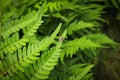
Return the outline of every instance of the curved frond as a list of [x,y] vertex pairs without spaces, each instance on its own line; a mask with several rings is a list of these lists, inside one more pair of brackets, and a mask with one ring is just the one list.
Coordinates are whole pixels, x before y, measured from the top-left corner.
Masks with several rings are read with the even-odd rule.
[[89,39],[90,39],[90,40],[95,42],[96,43],[101,44],[105,45],[103,44],[118,44],[116,43],[105,35],[106,34],[97,33],[99,34],[90,34],[85,37]]
[[[45,7],[44,12],[50,11],[51,12],[59,11],[65,9],[76,10],[74,9],[79,7],[79,5],[74,5],[74,2],[72,3],[66,0],[59,0],[57,1],[53,1],[46,3]],[[38,3],[34,6],[37,8],[41,7],[38,5],[42,2]]]
[[67,2],[65,1],[56,1],[54,2],[50,2],[46,4],[44,12],[45,11],[51,10],[50,11],[50,12],[62,10],[60,9],[65,5],[66,5]]
[[[70,71],[70,73],[74,75],[69,77],[69,80],[73,79],[72,80],[84,80],[85,78],[84,76],[86,76],[88,72],[90,71],[90,70],[93,67],[93,65],[86,65],[86,64],[75,64],[75,65],[73,65],[68,68],[68,71]],[[92,75],[89,76],[88,78],[92,78]],[[88,75],[89,75],[89,74]],[[89,79],[90,80],[90,79]]]
[[16,51],[16,53],[12,55],[13,54],[8,54],[6,58],[7,59],[9,60],[4,61],[2,65],[4,66],[8,66],[6,68],[2,69],[3,74],[1,74],[4,79],[4,75],[7,73],[8,73],[5,77],[10,76],[15,73],[19,71],[17,70],[24,72],[24,68],[27,67],[28,67],[28,65],[32,63],[40,57],[37,57],[41,54],[39,53],[41,50],[45,50],[54,40],[54,39],[59,31],[61,27],[61,23],[57,28],[52,34],[50,37],[45,37],[47,38],[40,40],[42,41],[35,41],[35,43],[31,44],[28,45],[28,48],[24,47],[22,48],[24,49],[19,49],[17,53]]
[[50,48],[50,52],[49,50],[48,52],[43,54],[40,59],[38,65],[39,63],[39,68],[36,72],[31,79],[31,80],[40,79],[47,79],[49,75],[51,70],[53,70],[54,67],[57,63],[58,59],[60,56],[60,50],[61,52],[60,47],[62,43],[60,42],[59,42],[56,47],[55,47],[51,49]]
[[[25,46],[27,42],[29,42],[29,38],[31,38],[31,36],[33,36],[34,34],[37,30],[39,27],[41,25],[42,21],[41,21],[41,17],[42,17],[42,8],[38,12],[38,13],[36,13],[37,14],[37,16],[35,15],[34,16],[32,15],[33,17],[36,16],[36,19],[35,20],[33,19],[35,21],[30,20],[30,24],[29,21],[27,21],[28,22],[27,25],[25,24],[23,25],[21,24],[19,25],[19,29],[16,26],[14,26],[16,29],[13,29],[11,28],[9,29],[9,28],[7,29],[8,30],[8,32],[11,32],[12,33],[10,30],[14,31],[19,30],[20,28],[26,27],[27,26],[27,28],[25,29],[25,28],[23,29],[24,35],[22,38],[19,38],[19,34],[18,33],[15,33],[12,35],[12,37],[7,37],[7,39],[4,40],[4,42],[2,42],[2,47],[0,48],[0,51],[3,56],[3,51],[5,54],[12,53],[18,49],[20,49],[22,46]],[[7,32],[5,31],[5,34],[7,34]],[[26,18],[29,17],[28,15]],[[2,35],[4,35],[4,32],[3,33]],[[29,26],[27,26],[28,24]],[[24,26],[22,27],[22,26]],[[4,29],[3,30],[4,31]],[[21,21],[21,20],[20,20]],[[23,22],[24,23],[24,22]],[[12,24],[11,24],[12,25]],[[8,34],[9,34],[9,33]]]
[[24,29],[23,28],[28,26],[36,20],[37,20],[38,14],[38,13],[34,11],[27,14],[27,15],[23,17],[23,16],[19,19],[21,20],[15,19],[17,20],[13,20],[7,24],[5,24],[2,28],[2,35],[5,40],[9,35],[12,35],[10,34],[14,33],[20,30],[20,29]]
[[120,7],[119,8],[120,0],[110,0],[115,7],[119,9]]
[[91,68],[95,67],[94,66],[94,65],[87,63],[80,63],[80,61],[78,57],[76,59],[75,57],[73,58],[67,59],[69,58],[65,59],[64,63],[65,62],[64,64],[59,63],[56,67],[52,72],[48,79],[49,80],[55,80],[59,79],[60,80],[65,80],[63,79],[68,80],[92,80],[93,76]]
[[[117,44],[109,38],[104,34],[98,33],[101,29],[97,27],[102,25],[101,21],[102,22],[108,22],[104,20],[103,19],[101,14],[105,12],[104,11],[103,9],[107,6],[103,3],[105,3],[109,1],[101,0],[97,0],[99,1],[93,0],[46,0],[48,1],[42,0],[31,0],[33,1],[25,0],[5,0],[8,2],[4,3],[4,0],[0,0],[0,10],[4,10],[0,13],[1,22],[0,23],[1,28],[0,39],[1,40],[0,45],[0,80],[46,80],[44,79],[51,80],[92,80],[93,78],[93,73],[91,69],[95,66],[89,63],[93,63],[96,64],[97,60],[97,52],[98,54],[100,49],[97,48],[105,48],[110,44]],[[116,1],[111,0],[108,2],[113,2],[113,6],[119,7],[117,2],[120,2],[120,1],[116,0]],[[59,57],[61,60],[61,62],[59,62]],[[59,23],[61,23],[57,26],[55,26]],[[61,29],[61,27],[62,23],[63,25]]]
[[71,23],[69,27],[68,26],[67,31],[69,35],[73,33],[75,31],[82,29],[88,28],[93,29],[94,26],[95,28],[95,24],[89,22],[89,23],[82,21],[76,22],[76,21],[72,23]]
[[29,37],[33,35],[34,35],[34,34],[42,23],[44,21],[40,20],[42,19],[42,16],[43,12],[42,14],[43,9],[42,8],[38,11],[38,15],[36,20],[34,21],[33,22],[33,23],[29,25],[29,26],[24,28],[23,31],[25,35],[22,37]]
[[12,0],[8,0],[4,1],[5,0],[0,0],[0,11],[1,11],[7,7],[7,6],[11,6],[9,5],[11,4]]
[[102,47],[101,45],[94,42],[89,39],[85,38],[87,37],[83,37],[79,39],[75,39],[71,41],[67,41],[63,46],[64,47],[63,54],[65,52],[68,57],[69,54],[72,58],[72,55],[78,51],[80,48],[80,50],[89,49],[93,48]]
[[2,43],[0,50],[1,53],[3,53],[3,52],[7,54],[10,53],[12,53],[23,46],[27,45],[26,44],[29,40],[26,38],[19,39],[19,34],[18,33],[14,33],[16,34],[12,35],[11,39],[10,37],[3,42]]

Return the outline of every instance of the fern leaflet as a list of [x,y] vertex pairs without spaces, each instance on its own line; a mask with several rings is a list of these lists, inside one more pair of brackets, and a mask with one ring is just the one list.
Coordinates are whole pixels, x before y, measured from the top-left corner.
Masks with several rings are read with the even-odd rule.
[[[2,72],[4,73],[0,75],[2,75],[2,76],[6,73],[10,74],[9,75],[9,76],[18,71],[19,70],[23,72],[24,72],[24,68],[28,66],[29,64],[33,63],[33,61],[37,60],[39,55],[41,54],[39,53],[41,50],[45,50],[54,40],[54,39],[59,31],[61,26],[61,23],[58,27],[53,33],[50,37],[47,37],[39,42],[39,41],[34,42],[36,43],[30,44],[29,43],[28,48],[24,47],[23,50],[19,49],[18,52],[17,52],[14,54],[13,55],[11,54],[8,55],[7,58],[9,62],[4,61],[4,62],[5,63],[0,65],[7,66],[9,67],[5,68],[4,68]],[[18,54],[18,59],[17,57]],[[13,58],[14,57],[16,58]],[[7,65],[8,64],[10,65]],[[7,76],[8,78],[8,75]]]
[[40,79],[47,79],[49,74],[50,74],[50,71],[53,70],[54,67],[57,63],[58,59],[60,56],[60,50],[61,52],[60,47],[62,43],[60,41],[55,48],[54,46],[51,50],[50,48],[50,52],[49,50],[48,52],[43,54],[40,59],[39,62],[39,69],[31,79],[31,80]]
[[[72,55],[78,51],[80,49],[81,50],[93,48],[102,47],[101,45],[94,42],[89,39],[85,38],[87,37],[83,37],[79,39],[75,39],[71,41],[66,42],[63,46],[64,48],[64,50],[62,51],[66,51],[65,52],[67,56],[70,55],[72,58]],[[64,53],[64,52],[63,52],[63,53]]]
[[76,22],[76,21],[72,23],[71,23],[69,27],[68,26],[67,31],[69,35],[73,33],[75,31],[82,29],[88,28],[92,29],[95,25],[94,24],[89,22],[89,23],[82,21]]

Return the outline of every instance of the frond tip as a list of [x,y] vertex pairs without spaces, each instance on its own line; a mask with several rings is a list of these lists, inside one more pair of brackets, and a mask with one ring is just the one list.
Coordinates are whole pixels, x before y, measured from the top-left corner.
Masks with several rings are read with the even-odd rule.
[[51,48],[50,50],[42,55],[39,61],[39,69],[34,75],[31,79],[31,80],[35,80],[36,78],[39,79],[47,79],[49,75],[51,70],[53,70],[54,67],[57,63],[59,56],[60,58],[60,54],[61,50],[60,47],[62,43],[60,42],[59,42],[56,47]]
[[[30,64],[39,59],[39,57],[37,57],[41,54],[39,52],[46,49],[47,47],[48,49],[48,45],[49,47],[52,42],[53,44],[54,39],[58,33],[61,27],[61,23],[51,35],[50,37],[45,37],[47,38],[40,40],[42,41],[37,41],[37,40],[33,43],[29,43],[28,46],[26,46],[21,49],[21,48],[16,51],[15,54],[9,54],[6,56],[6,60],[7,58],[8,60],[3,62],[2,65],[4,66],[8,66],[2,70],[3,74],[0,75],[4,78],[4,79],[8,77],[8,76],[12,77],[10,76],[17,72],[22,71],[20,72],[24,72],[26,67],[28,67]],[[60,48],[60,47],[62,43],[59,44],[59,45],[55,47],[55,50],[59,48]],[[7,72],[9,74],[6,76],[3,75]],[[52,52],[48,52],[49,53],[52,55]],[[43,57],[42,60],[44,60]],[[50,50],[52,51],[52,49]],[[44,56],[43,54],[42,56]],[[46,58],[45,56],[44,58]],[[57,57],[57,54],[56,55]]]
[[92,68],[93,68],[94,65],[90,65],[82,64],[77,64],[75,65],[71,66],[70,65],[69,70],[71,74],[72,72],[73,76],[71,76],[70,75],[69,80],[73,79],[71,80],[87,80],[84,78],[91,78],[93,76],[91,75],[87,77],[83,77],[89,75],[91,73],[87,74],[90,70]]
[[34,11],[30,13],[29,13],[25,16],[24,17],[22,16],[20,20],[16,19],[17,20],[13,20],[7,24],[2,27],[2,33],[3,31],[2,35],[5,40],[9,35],[18,31],[21,29],[24,29],[22,28],[26,27],[32,23],[37,19],[37,15],[36,17],[37,13]]
[[89,49],[93,48],[102,47],[101,45],[94,42],[89,39],[85,38],[87,37],[83,37],[79,39],[75,39],[71,41],[67,41],[63,46],[64,48],[63,52],[64,50],[64,54],[65,52],[68,57],[69,54],[72,58],[72,55],[78,51],[80,48],[80,50]]
[[67,30],[69,35],[73,33],[75,31],[87,28],[92,29],[95,25],[94,24],[89,22],[89,23],[82,21],[76,22],[76,21],[72,23],[71,23]]

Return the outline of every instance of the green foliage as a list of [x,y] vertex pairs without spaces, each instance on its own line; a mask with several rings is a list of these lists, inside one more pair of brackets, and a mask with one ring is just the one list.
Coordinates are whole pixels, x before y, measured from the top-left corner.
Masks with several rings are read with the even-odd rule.
[[62,66],[60,62],[53,71],[49,78],[47,79],[50,80],[57,80],[55,79],[64,80],[93,80],[92,74],[90,70],[92,67],[93,69],[93,65],[89,64],[85,63],[87,64],[83,63],[82,65],[79,61],[79,58],[76,58],[67,60],[63,61],[65,62]]
[[[54,0],[45,2],[44,0],[36,0],[32,1],[26,0],[19,1],[21,0],[7,0],[10,2],[6,3],[3,3],[4,0],[1,0],[2,8],[1,16],[2,26],[1,42],[0,43],[1,44],[0,51],[0,79],[5,80],[42,80],[46,79],[51,80],[58,80],[56,79],[63,80],[93,80],[92,74],[93,76],[93,74],[91,69],[95,66],[91,62],[92,59],[93,61],[96,57],[98,48],[104,48],[110,44],[117,44],[105,35],[99,32],[101,24],[100,25],[99,21],[103,21],[102,22],[106,21],[101,18],[101,15],[105,6],[103,5],[98,4],[91,0],[84,0],[86,1],[78,0],[70,0],[72,1],[66,0]],[[64,72],[58,72],[58,70],[62,71]],[[60,57],[61,61],[60,63],[59,59]]]
[[10,5],[12,0],[7,0],[5,3],[4,0],[1,0],[0,3],[1,6],[0,9],[1,12],[3,8],[5,8]]
[[111,0],[111,1],[115,7],[119,9],[120,0]]
[[68,41],[63,45],[64,49],[65,52],[63,52],[67,54],[65,55],[70,55],[72,57],[74,53],[75,53],[80,49],[81,50],[93,48],[102,47],[100,44],[97,44],[88,39],[84,38],[86,37],[81,37],[83,38],[72,40],[73,41]]
[[[10,22],[9,21],[10,26],[5,25],[5,26],[1,27],[3,28],[2,31],[3,32],[2,36],[2,37],[4,41],[1,41],[2,46],[0,50],[1,59],[1,75],[2,79],[8,79],[5,77],[10,77],[19,71],[20,71],[24,72],[24,68],[28,67],[29,65],[30,64],[37,60],[40,57],[37,57],[41,54],[39,52],[46,49],[54,40],[55,37],[59,31],[61,26],[61,23],[58,27],[53,33],[50,37],[45,37],[47,38],[40,40],[42,41],[36,40],[32,43],[31,44],[30,38],[34,38],[31,36],[35,36],[35,33],[37,29],[38,29],[41,24],[42,10],[43,12],[42,7],[40,10],[31,14],[32,13],[28,13],[25,17],[23,17],[19,20],[14,20]],[[22,36],[20,32],[18,33],[20,30],[24,31]],[[26,41],[27,43],[29,45],[26,45]],[[20,36],[21,36],[23,37],[21,39]],[[5,30],[6,33],[4,33]],[[7,35],[4,34],[8,33],[7,34]],[[12,34],[12,38],[11,36]],[[24,20],[25,19],[27,20]],[[12,53],[14,54],[11,54]],[[7,67],[4,67],[5,66]]]
[[[120,20],[120,10],[119,12],[120,8],[120,5],[119,7],[120,3],[120,0],[111,0],[109,1],[110,0],[106,1],[106,3],[108,6],[110,8],[114,10],[115,9],[116,10],[115,13],[116,14],[118,15],[114,17],[117,18],[115,19]],[[113,17],[115,16],[111,16]]]
[[54,67],[57,63],[58,59],[60,56],[60,50],[61,52],[60,47],[62,43],[60,42],[59,42],[56,47],[55,47],[51,49],[47,52],[42,55],[40,59],[40,61],[38,65],[40,66],[38,70],[33,76],[31,79],[31,80],[35,80],[36,78],[39,79],[47,79],[49,74],[50,74],[50,72]]
[[[92,65],[87,65],[86,67],[84,63],[84,65],[80,64],[81,65],[77,64],[79,65],[74,65],[69,68],[70,71],[71,69],[71,73],[75,75],[78,75],[76,76],[72,76],[71,75],[70,80],[79,80],[77,79],[82,80],[86,79],[85,78],[85,76],[84,78],[85,74],[87,78],[87,76],[86,73],[87,74],[89,70],[94,66]],[[88,78],[89,80],[89,77]]]
[[82,29],[88,28],[93,29],[94,26],[96,26],[92,23],[88,23],[83,21],[79,21],[78,24],[75,20],[75,22],[71,23],[67,30],[69,35],[73,33],[75,31]]

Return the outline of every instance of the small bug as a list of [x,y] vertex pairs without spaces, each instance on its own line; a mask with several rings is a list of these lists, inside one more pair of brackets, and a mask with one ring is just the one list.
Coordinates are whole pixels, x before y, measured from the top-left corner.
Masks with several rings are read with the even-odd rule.
[[59,41],[62,42],[64,41],[62,40],[64,40],[62,36],[60,36]]

